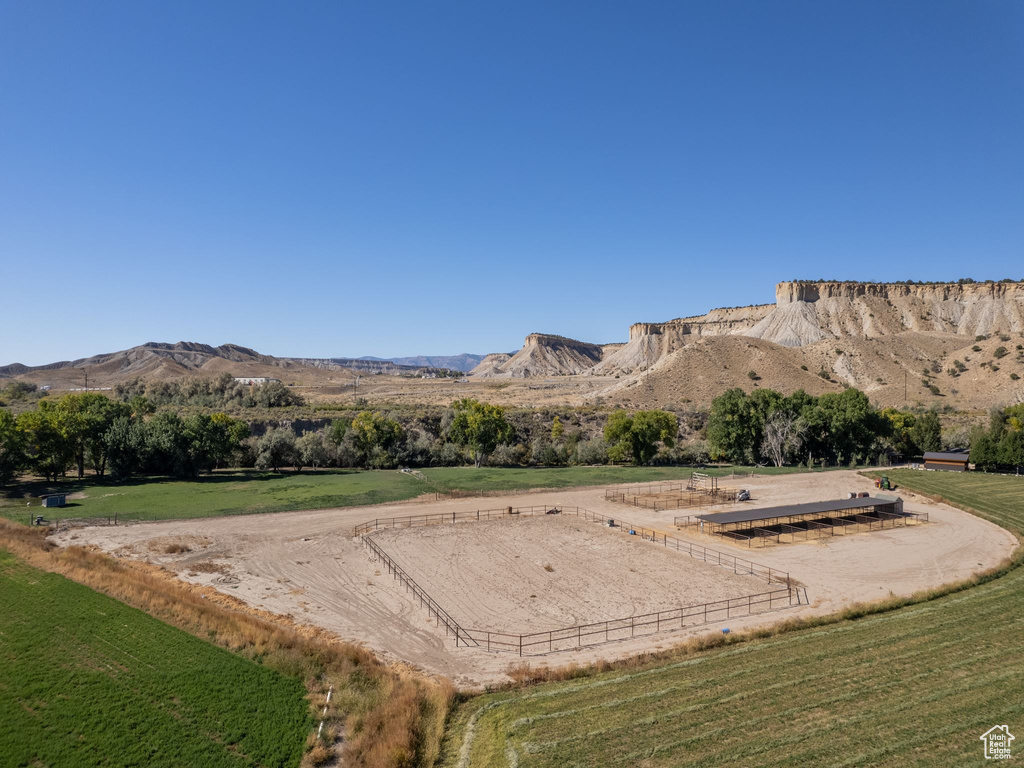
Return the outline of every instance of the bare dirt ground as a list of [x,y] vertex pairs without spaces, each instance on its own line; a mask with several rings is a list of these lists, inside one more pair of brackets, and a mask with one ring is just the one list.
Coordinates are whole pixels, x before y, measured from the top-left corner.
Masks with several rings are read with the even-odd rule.
[[[192,583],[209,584],[260,608],[328,629],[344,639],[363,643],[387,659],[411,663],[427,672],[447,675],[463,686],[503,680],[508,664],[519,657],[457,647],[351,535],[352,526],[372,518],[540,503],[580,507],[686,538],[671,525],[676,511],[656,512],[604,501],[602,488],[590,488],[491,498],[402,504],[75,529],[54,535],[60,545],[94,545],[119,556],[143,559],[166,567]],[[1012,534],[970,514],[902,492],[907,510],[929,512],[932,524],[749,550],[714,539],[718,548],[788,572],[806,588],[809,606],[553,655],[540,660],[553,665],[615,658],[668,647],[692,634],[765,625],[791,616],[827,613],[854,602],[905,594],[955,581],[1000,562],[1017,544]],[[723,484],[750,489],[754,498],[748,505],[765,506],[845,497],[848,491],[872,491],[871,482],[853,472],[836,472],[723,480]],[[601,541],[596,538],[552,548],[529,548],[525,539],[501,552],[503,560],[551,561],[553,579],[576,573],[566,585],[586,599],[605,600],[616,593],[615,582],[594,564],[601,559],[588,549]],[[422,578],[459,584],[494,566],[495,547],[474,548],[471,539],[486,535],[486,524],[476,522],[430,528],[433,545],[450,562]],[[669,595],[693,568],[684,556],[664,558],[651,554],[630,588],[646,580],[651,593]],[[495,616],[516,594],[495,595],[495,605],[471,608]],[[573,615],[567,602],[558,615],[538,615],[537,622],[558,621]],[[465,548],[440,540],[447,532],[465,540]],[[587,537],[611,533],[590,522]],[[411,541],[400,544],[404,556],[425,557],[408,546]],[[618,614],[631,598],[619,594],[614,612]],[[658,550],[657,545],[634,540],[636,546]],[[600,587],[585,585],[587,570]],[[514,573],[505,581],[518,590]]]
[[724,569],[573,516],[549,515],[461,524],[386,530],[373,534],[378,544],[465,628],[522,634],[621,618],[763,592],[768,588],[763,580]]

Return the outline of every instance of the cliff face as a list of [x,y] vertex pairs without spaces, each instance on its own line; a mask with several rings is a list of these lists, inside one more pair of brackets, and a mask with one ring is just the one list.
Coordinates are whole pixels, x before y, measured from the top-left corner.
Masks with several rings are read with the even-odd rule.
[[531,334],[522,348],[495,375],[530,376],[590,372],[596,374],[612,375],[648,369],[675,351],[700,339],[718,336],[743,336],[768,341],[787,347],[799,347],[830,339],[854,338],[870,339],[910,332],[940,334],[955,334],[967,337],[1024,331],[1024,282],[913,285],[876,283],[794,281],[777,284],[775,304],[715,309],[705,314],[658,323],[640,322],[629,328],[629,341],[623,345],[595,345],[543,334]]
[[916,285],[836,282],[783,282],[776,287],[776,308],[745,335],[765,339],[788,346],[799,346],[827,338],[874,338],[906,332],[946,333],[971,336],[1024,331],[1024,282]]
[[604,352],[602,346],[555,335],[534,333],[527,336],[521,349],[506,360],[492,359],[499,357],[489,355],[474,371],[475,375],[490,377],[518,377],[578,374],[589,370],[602,359]]

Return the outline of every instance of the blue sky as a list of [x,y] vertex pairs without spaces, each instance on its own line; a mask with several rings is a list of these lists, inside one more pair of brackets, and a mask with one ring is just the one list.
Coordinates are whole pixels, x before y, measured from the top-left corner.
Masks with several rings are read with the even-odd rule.
[[333,356],[504,351],[518,348],[525,334],[539,330],[600,342],[625,340],[629,324],[772,300],[775,282],[799,277],[877,280],[1024,277],[1024,4],[1017,2],[408,2],[0,2],[0,361],[34,364],[110,351],[152,340],[242,344],[276,355]]

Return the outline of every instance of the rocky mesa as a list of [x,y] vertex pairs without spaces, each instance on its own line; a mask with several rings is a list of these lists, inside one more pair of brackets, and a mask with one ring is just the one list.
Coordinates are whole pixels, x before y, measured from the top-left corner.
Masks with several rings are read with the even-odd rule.
[[682,347],[708,337],[740,336],[767,341],[785,347],[802,347],[830,339],[872,339],[908,333],[938,334],[973,338],[997,333],[1024,333],[1024,282],[929,283],[925,284],[791,281],[776,284],[776,303],[742,307],[714,309],[705,314],[660,322],[639,322],[631,326],[626,344],[591,344],[548,334],[530,333],[521,350],[499,364],[481,365],[473,373],[480,376],[522,376],[578,374],[621,375],[649,369]]

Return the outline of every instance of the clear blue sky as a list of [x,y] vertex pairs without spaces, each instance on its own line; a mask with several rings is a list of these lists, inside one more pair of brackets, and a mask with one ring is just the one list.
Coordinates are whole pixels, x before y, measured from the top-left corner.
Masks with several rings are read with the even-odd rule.
[[1024,277],[1024,2],[524,2],[66,2],[0,0],[0,362],[36,364],[119,349],[147,341],[234,342],[276,355],[393,355],[511,350],[531,331],[552,332],[598,342],[625,340],[630,322],[663,320],[720,306],[772,301],[774,282],[798,277],[878,280]]

